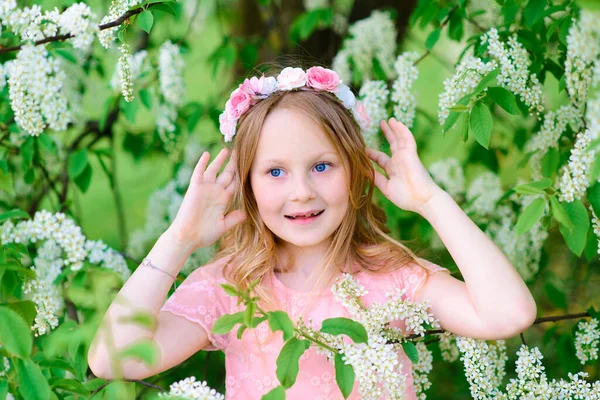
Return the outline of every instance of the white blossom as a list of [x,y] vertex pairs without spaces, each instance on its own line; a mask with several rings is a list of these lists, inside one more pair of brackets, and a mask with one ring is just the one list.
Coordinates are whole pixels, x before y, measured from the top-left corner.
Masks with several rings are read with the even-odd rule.
[[414,63],[420,56],[415,52],[405,52],[398,57],[394,65],[397,75],[397,79],[393,82],[391,99],[394,104],[394,115],[396,119],[400,121],[409,128],[412,127],[416,111],[416,98],[412,91],[412,86],[418,77],[418,69]]
[[89,6],[84,3],[75,3],[68,8],[61,14],[57,17],[61,34],[70,34],[75,37],[70,40],[75,48],[89,52],[95,36],[99,29],[96,14],[92,12]]
[[131,61],[132,57],[129,51],[129,46],[125,43],[120,46],[121,56],[118,61],[118,65],[117,68],[119,77],[120,75],[121,90],[125,101],[130,102],[132,101],[134,97],[133,93],[132,68]]
[[456,336],[450,332],[445,331],[438,337],[440,338],[439,345],[441,353],[442,359],[447,362],[453,362],[457,360],[459,356],[459,351],[458,347],[456,343]]
[[443,126],[450,112],[449,109],[453,106],[464,96],[471,93],[484,76],[493,70],[497,68],[497,63],[493,60],[485,63],[479,58],[468,55],[466,55],[456,68],[456,73],[450,78],[445,79],[443,83],[445,89],[439,94],[438,115],[438,120]]
[[[6,357],[2,357],[2,363],[0,363],[0,377],[7,376],[7,374],[11,367],[9,361],[10,360]],[[0,345],[0,349],[2,346],[3,345]]]
[[542,102],[542,89],[538,79],[535,73],[529,74],[529,67],[531,64],[527,51],[522,44],[517,41],[516,34],[508,38],[508,48],[500,39],[496,28],[492,28],[480,38],[482,44],[487,43],[487,47],[489,54],[495,58],[500,64],[500,72],[497,79],[499,84],[521,98],[521,99],[530,109],[538,112],[542,112],[544,108]]
[[499,177],[494,173],[490,171],[481,174],[471,182],[466,194],[466,200],[471,203],[466,211],[471,212],[475,212],[478,216],[483,217],[494,215],[496,210],[496,203],[503,194],[502,185]]
[[184,62],[180,52],[179,46],[166,40],[159,49],[158,62],[159,81],[161,93],[167,103],[179,106],[183,103],[185,95],[183,76]]
[[499,387],[505,374],[505,365],[508,358],[506,354],[506,346],[504,340],[499,340],[494,343],[488,343],[488,341],[458,336],[457,339],[457,345],[462,355],[460,359],[464,362],[465,375],[470,387],[471,395],[473,399],[495,399],[500,392]]
[[[128,56],[128,61],[130,68],[131,81],[136,82],[141,76],[145,72],[146,62],[149,53],[145,50],[141,50],[133,54]],[[121,90],[122,80],[122,75],[119,67],[117,67],[111,79],[111,86],[113,89],[117,89]]]
[[428,168],[428,170],[434,180],[439,186],[450,194],[455,199],[463,195],[465,190],[465,177],[463,168],[458,159],[453,157],[449,157],[432,163]]
[[589,361],[598,359],[598,345],[600,341],[600,336],[599,321],[593,317],[588,322],[584,321],[578,323],[575,341],[576,355],[582,364],[584,364]]
[[433,367],[432,363],[433,359],[432,353],[423,341],[416,342],[416,346],[418,353],[418,361],[415,365],[414,363],[412,372],[413,382],[416,394],[419,400],[425,400],[426,396],[425,391],[431,387],[431,383],[429,380],[428,375],[431,371]]
[[42,46],[36,46],[26,43],[19,52],[16,59],[8,62],[5,65],[8,81],[11,107],[15,115],[15,120],[19,126],[31,135],[39,135],[47,126],[51,129],[58,130],[65,130],[71,118],[67,100],[62,88],[67,75],[62,71],[60,61],[47,54],[47,50]]
[[157,397],[168,399],[170,398],[177,399],[215,400],[224,400],[224,395],[220,394],[214,389],[212,389],[208,386],[206,381],[198,382],[195,377],[192,376],[180,381],[174,383],[170,385],[168,393],[159,393]]
[[[351,25],[349,29],[349,38],[345,39],[342,45],[343,56],[351,60],[355,68],[361,75],[363,81],[374,78],[373,71],[373,59],[375,58],[379,63],[383,71],[388,79],[394,79],[393,61],[396,53],[396,38],[397,34],[394,22],[391,18],[389,13],[383,11],[375,10],[369,17],[358,21]],[[336,65],[338,67],[341,61],[337,60]],[[350,79],[344,75],[343,79]]]
[[64,300],[62,296],[62,292],[55,282],[65,267],[69,266],[71,271],[75,272],[81,269],[86,259],[91,263],[97,264],[113,270],[122,276],[124,280],[128,278],[130,274],[124,259],[120,254],[100,243],[87,241],[81,232],[81,228],[62,213],[52,214],[45,209],[36,213],[33,219],[19,221],[16,225],[10,220],[5,221],[0,227],[0,240],[2,244],[12,243],[37,244],[37,254],[30,269],[35,272],[36,277],[25,282],[22,291],[30,296],[36,307],[36,316],[32,329],[36,336],[44,334],[58,325],[58,317],[64,308]]
[[379,122],[382,120],[387,119],[387,112],[386,108],[389,96],[389,90],[385,81],[369,81],[364,83],[359,92],[359,96],[365,108],[370,120],[370,126],[363,133],[367,146],[376,149],[379,147],[377,133],[379,130]]
[[[100,22],[101,25],[115,20],[121,16],[131,8],[136,6],[142,2],[142,0],[113,0],[109,8],[109,14],[104,17]],[[116,33],[120,27],[116,26],[98,32],[98,38],[102,46],[107,49],[111,48],[114,42]]]

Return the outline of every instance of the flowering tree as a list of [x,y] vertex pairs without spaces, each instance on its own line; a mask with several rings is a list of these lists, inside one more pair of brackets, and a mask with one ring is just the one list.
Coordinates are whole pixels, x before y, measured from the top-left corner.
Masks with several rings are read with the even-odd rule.
[[[283,333],[286,344],[277,362],[280,384],[266,398],[283,398],[296,379],[299,357],[311,346],[326,354],[336,368],[336,381],[346,397],[357,380],[362,398],[401,398],[404,377],[393,365],[394,353],[400,346],[413,362],[413,379],[419,396],[488,399],[600,398],[598,347],[600,337],[597,290],[600,229],[600,159],[597,155],[600,129],[600,10],[591,2],[536,0],[419,0],[409,19],[408,40],[398,44],[397,11],[381,9],[354,23],[352,1],[307,1],[286,32],[289,38],[279,51],[327,30],[339,38],[331,67],[358,93],[371,122],[394,116],[412,129],[423,153],[431,156],[428,168],[433,178],[503,250],[534,293],[541,314],[532,328],[513,340],[490,342],[458,337],[439,329],[424,305],[407,303],[400,293],[391,293],[388,302],[368,309],[361,307],[362,286],[348,276],[334,287],[334,295],[350,312],[352,319],[333,319],[316,328],[307,321],[292,321],[283,311],[265,312],[255,305],[251,292],[225,287],[246,305],[244,312],[222,318],[214,328],[216,332],[252,329],[262,322]],[[0,284],[0,395],[36,399],[78,397],[134,398],[150,396],[219,399],[224,390],[223,355],[202,352],[169,371],[143,381],[106,381],[94,377],[87,367],[87,350],[101,317],[121,285],[176,214],[199,154],[222,141],[216,130],[224,93],[231,92],[233,71],[252,67],[263,47],[275,47],[272,41],[234,34],[235,2],[113,0],[108,10],[94,9],[82,2],[54,8],[50,1],[26,7],[13,0],[0,1]],[[163,155],[173,167],[172,180],[151,195],[145,225],[130,234],[126,228],[116,157],[122,150],[140,159]],[[101,240],[88,240],[80,225],[75,193],[86,192],[101,173],[106,176],[116,203],[120,241],[111,248]],[[455,265],[434,230],[419,216],[399,209],[380,197],[394,235],[432,249],[432,256],[451,269]],[[217,20],[222,40],[205,59],[219,81],[219,90],[202,101],[187,101],[193,91],[205,88],[183,75],[199,41]],[[156,362],[156,349],[145,341],[114,353],[117,358],[138,358],[149,364]],[[210,258],[214,249],[200,249],[185,263],[184,275]],[[369,146],[388,150],[376,123],[364,136]],[[421,100],[433,79],[440,83],[434,107]],[[151,328],[156,322],[152,315],[133,313],[130,321]],[[400,318],[410,321],[411,333],[392,330],[388,322]],[[277,11],[278,2],[261,0],[255,4],[266,13]],[[455,142],[452,152],[434,152],[437,141]],[[464,380],[446,372],[464,370]],[[446,78],[440,77],[439,68],[451,69]]]

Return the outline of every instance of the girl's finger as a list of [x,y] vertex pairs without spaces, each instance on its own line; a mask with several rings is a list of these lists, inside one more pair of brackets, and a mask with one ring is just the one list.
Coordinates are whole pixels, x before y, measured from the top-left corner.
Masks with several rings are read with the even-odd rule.
[[236,161],[235,152],[236,151],[232,152],[228,162],[225,168],[219,175],[216,180],[217,183],[227,187],[231,182],[235,173],[235,169]]
[[390,160],[390,157],[384,153],[380,151],[369,148],[368,147],[367,152],[368,156],[377,163],[380,167],[386,171],[386,173],[388,172],[387,167]]
[[391,118],[389,124],[392,129],[396,134],[399,140],[398,139],[401,148],[416,148],[416,142],[412,133],[402,122],[398,121],[394,118]]
[[388,179],[382,174],[378,171],[375,171],[374,180],[374,182],[376,186],[381,192],[385,194],[388,181]]
[[398,142],[398,138],[389,125],[387,121],[383,120],[382,120],[380,124],[380,126],[387,140],[390,144],[390,148],[391,148],[393,152],[397,147]]
[[209,158],[210,160],[210,155],[207,151],[203,152],[199,160],[194,169],[191,180],[194,183],[200,184],[203,183],[204,170],[206,169],[206,163],[207,165]]
[[208,182],[215,182],[217,172],[218,172],[226,158],[228,153],[226,149],[222,149],[208,167],[204,173],[204,180]]

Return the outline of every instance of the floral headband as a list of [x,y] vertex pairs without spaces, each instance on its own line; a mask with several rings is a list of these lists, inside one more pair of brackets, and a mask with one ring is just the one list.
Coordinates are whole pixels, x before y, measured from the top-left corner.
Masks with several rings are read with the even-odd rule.
[[226,103],[224,112],[219,116],[220,130],[225,137],[226,142],[231,141],[236,132],[237,122],[246,111],[260,100],[267,98],[271,94],[278,91],[287,91],[307,87],[319,91],[327,91],[333,93],[353,115],[362,130],[366,130],[370,125],[370,119],[363,104],[356,100],[355,96],[347,85],[343,84],[339,76],[335,71],[321,67],[315,66],[305,71],[300,68],[287,67],[283,69],[277,78],[261,76],[260,78],[254,77],[247,79],[232,92],[229,99]]

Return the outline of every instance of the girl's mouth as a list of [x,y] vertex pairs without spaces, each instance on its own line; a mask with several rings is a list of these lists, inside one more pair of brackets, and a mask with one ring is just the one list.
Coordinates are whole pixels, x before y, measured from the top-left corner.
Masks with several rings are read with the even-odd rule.
[[309,216],[299,216],[295,217],[289,216],[284,216],[289,220],[294,223],[301,224],[306,224],[310,223],[315,220],[322,214],[323,214],[324,210],[322,210],[316,214]]

